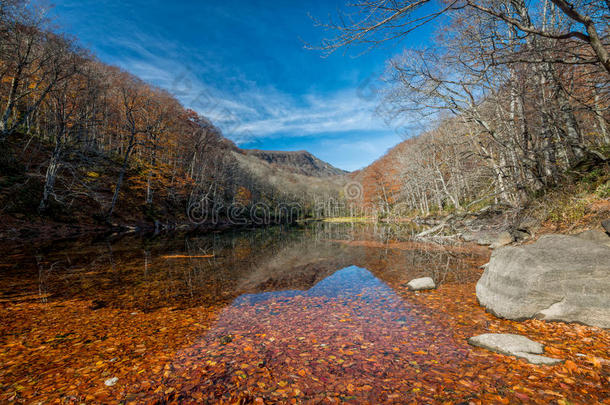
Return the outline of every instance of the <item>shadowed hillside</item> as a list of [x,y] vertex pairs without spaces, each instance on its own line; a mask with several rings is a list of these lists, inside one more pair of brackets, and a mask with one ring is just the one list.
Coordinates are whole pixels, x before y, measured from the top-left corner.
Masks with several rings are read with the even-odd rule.
[[273,166],[295,173],[308,176],[319,177],[327,177],[347,174],[347,172],[337,168],[319,159],[308,152],[303,150],[299,151],[269,151],[253,149],[244,149],[241,151],[250,156],[254,156],[265,161]]

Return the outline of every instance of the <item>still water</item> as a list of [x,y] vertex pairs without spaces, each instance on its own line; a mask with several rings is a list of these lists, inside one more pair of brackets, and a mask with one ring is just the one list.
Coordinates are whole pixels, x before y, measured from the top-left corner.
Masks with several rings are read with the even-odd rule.
[[[453,326],[460,316],[443,312],[460,300],[474,305],[473,285],[480,275],[479,266],[489,258],[486,250],[469,246],[447,247],[409,242],[412,229],[392,226],[314,223],[307,226],[155,238],[128,237],[117,240],[88,240],[37,247],[31,246],[4,253],[0,259],[0,309],[2,317],[0,344],[0,402],[118,403],[217,402],[235,403],[368,402],[439,401],[443,398],[465,397],[459,390],[439,383],[468,360],[470,350]],[[410,279],[431,275],[441,288],[429,293],[410,292],[404,286]],[[490,316],[480,310],[472,321],[483,329]]]

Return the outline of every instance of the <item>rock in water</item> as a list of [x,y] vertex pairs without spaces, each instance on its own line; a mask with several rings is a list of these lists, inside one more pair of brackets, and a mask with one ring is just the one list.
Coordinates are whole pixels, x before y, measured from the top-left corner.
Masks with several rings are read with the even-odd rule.
[[540,355],[544,352],[544,346],[537,342],[531,340],[524,336],[512,334],[496,334],[490,333],[476,336],[468,339],[468,343],[474,346],[481,347],[499,353],[523,358],[534,364],[541,364],[550,365],[562,362],[562,360],[548,357]]
[[436,288],[436,286],[434,280],[430,277],[422,277],[424,278],[419,278],[411,280],[407,285],[410,289],[415,291],[422,290],[427,290]]
[[105,385],[110,387],[115,385],[118,381],[118,377],[115,377],[105,380]]
[[535,317],[540,319],[582,323],[610,329],[610,248],[598,243],[575,237],[559,235],[545,235],[534,244],[515,247],[506,247],[494,250],[490,262],[476,286],[476,291],[479,302],[496,316],[517,320]]

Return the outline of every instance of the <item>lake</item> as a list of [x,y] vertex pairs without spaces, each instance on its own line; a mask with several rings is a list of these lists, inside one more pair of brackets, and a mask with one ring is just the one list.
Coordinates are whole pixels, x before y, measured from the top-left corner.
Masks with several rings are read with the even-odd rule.
[[[517,398],[525,394],[514,388],[514,379],[521,379],[525,389],[553,385],[553,381],[532,379],[537,370],[521,361],[470,347],[465,338],[483,332],[514,331],[518,323],[496,319],[477,305],[474,287],[489,256],[488,249],[470,245],[445,246],[412,242],[413,228],[374,224],[334,224],[317,222],[295,227],[276,227],[209,234],[147,238],[131,236],[113,240],[84,240],[10,250],[0,260],[0,311],[2,317],[0,347],[0,402],[123,403],[336,403],[341,402],[452,403]],[[412,292],[405,286],[409,280],[431,275],[440,287],[431,292]],[[540,321],[529,321],[520,327],[541,335]],[[581,398],[592,398],[590,388]]]

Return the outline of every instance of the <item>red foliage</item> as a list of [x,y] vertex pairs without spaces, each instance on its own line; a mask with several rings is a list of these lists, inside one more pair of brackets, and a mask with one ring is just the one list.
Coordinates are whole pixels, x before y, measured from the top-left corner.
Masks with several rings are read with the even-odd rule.
[[[226,308],[223,304],[178,310],[167,308],[146,312],[113,308],[92,309],[92,301],[80,300],[41,302],[36,295],[0,302],[0,402],[97,403],[331,403],[499,403],[580,404],[607,403],[610,396],[610,332],[580,325],[537,321],[516,322],[499,319],[485,312],[476,301],[473,282],[448,281],[437,290],[424,293],[409,292],[400,277],[380,280],[372,276],[355,291],[353,282],[335,277],[331,291],[324,291],[326,279],[314,287],[323,292],[277,292],[242,297]],[[535,366],[517,358],[496,354],[467,345],[466,338],[485,332],[519,333],[546,345],[547,355],[567,360],[555,366]],[[372,274],[388,264],[375,259],[380,251],[374,243],[364,243]],[[388,248],[407,251],[416,247],[410,244],[394,243]],[[471,262],[473,273],[485,257],[479,256]],[[114,386],[105,386],[106,379],[119,378]]]

